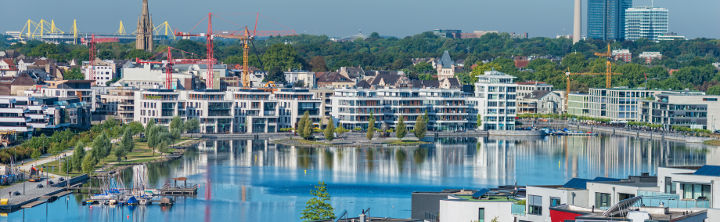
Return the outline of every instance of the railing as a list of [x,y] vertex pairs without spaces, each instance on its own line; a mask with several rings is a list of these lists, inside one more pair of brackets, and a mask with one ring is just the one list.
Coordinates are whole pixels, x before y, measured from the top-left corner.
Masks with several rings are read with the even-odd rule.
[[642,196],[642,200],[634,205],[640,207],[641,206],[660,207],[660,206],[672,208],[710,208],[710,200],[704,200],[682,199],[676,194],[670,194],[654,192],[644,192],[640,191],[638,195]]

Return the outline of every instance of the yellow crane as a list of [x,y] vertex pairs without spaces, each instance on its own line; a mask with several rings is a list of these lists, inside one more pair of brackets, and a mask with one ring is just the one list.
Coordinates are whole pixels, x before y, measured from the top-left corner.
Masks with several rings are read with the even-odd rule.
[[571,80],[570,76],[577,75],[605,75],[606,81],[606,88],[612,88],[612,75],[622,75],[622,73],[616,73],[612,72],[612,63],[611,61],[612,57],[611,46],[608,41],[607,47],[607,51],[602,53],[597,52],[593,54],[600,57],[607,57],[606,64],[606,69],[604,73],[571,73],[569,67],[566,73],[566,80],[565,103],[565,109],[567,113],[568,107],[569,95],[571,87]]
[[612,65],[611,61],[612,57],[611,46],[609,42],[607,44],[607,51],[603,53],[599,53],[597,52],[593,54],[599,57],[605,57],[607,58],[606,63],[606,69],[605,73],[606,77],[606,88],[612,88],[611,80],[611,76],[615,74],[612,72]]
[[249,29],[245,26],[244,34],[240,35],[230,34],[216,34],[216,36],[223,38],[233,39],[237,39],[243,41],[243,64],[242,83],[244,88],[249,88],[250,84],[249,73],[250,73],[249,66],[249,58],[250,42],[256,37],[250,33]]

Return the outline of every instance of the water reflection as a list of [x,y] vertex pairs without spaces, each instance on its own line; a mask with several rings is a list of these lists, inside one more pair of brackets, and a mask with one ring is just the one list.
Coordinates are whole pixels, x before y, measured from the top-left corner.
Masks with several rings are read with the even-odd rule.
[[[191,183],[200,185],[198,197],[177,199],[175,207],[162,209],[158,206],[134,209],[101,207],[92,210],[79,205],[79,197],[68,206],[59,201],[51,204],[46,217],[69,220],[104,220],[130,215],[138,221],[142,219],[171,221],[287,221],[288,217],[297,220],[309,196],[309,189],[319,181],[325,181],[333,198],[333,204],[339,213],[347,209],[351,216],[370,206],[376,216],[410,217],[410,195],[412,191],[440,190],[446,188],[475,188],[517,183],[521,185],[560,184],[573,177],[593,178],[597,176],[624,177],[645,172],[655,174],[657,166],[668,166],[718,164],[718,151],[698,145],[688,145],[670,142],[613,136],[595,137],[549,137],[541,139],[509,140],[505,138],[445,138],[420,147],[332,148],[303,148],[270,144],[266,141],[207,141],[187,151],[183,159],[148,165],[148,180],[151,185],[160,186],[171,178],[183,176]],[[132,171],[123,171],[124,184],[132,184]],[[45,214],[38,208],[27,209],[34,218]],[[14,212],[7,219],[20,219],[22,215]]]

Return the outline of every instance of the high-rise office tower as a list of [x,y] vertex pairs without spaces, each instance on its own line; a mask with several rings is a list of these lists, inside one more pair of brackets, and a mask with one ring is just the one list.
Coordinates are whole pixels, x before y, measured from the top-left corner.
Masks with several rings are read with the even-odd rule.
[[630,8],[626,10],[625,21],[625,36],[627,40],[648,39],[653,41],[658,40],[658,36],[668,33],[669,29],[668,9],[663,8],[643,7],[637,8]]
[[588,38],[591,38],[605,40],[625,40],[624,30],[625,32],[625,10],[632,7],[632,0],[588,0],[587,24],[588,22],[587,34]]

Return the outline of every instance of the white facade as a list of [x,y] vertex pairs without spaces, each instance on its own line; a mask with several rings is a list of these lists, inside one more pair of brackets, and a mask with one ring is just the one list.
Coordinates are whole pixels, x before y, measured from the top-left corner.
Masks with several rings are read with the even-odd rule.
[[518,85],[513,83],[514,77],[494,70],[492,71],[487,71],[482,75],[478,76],[478,82],[475,83],[475,95],[477,102],[478,112],[482,119],[482,123],[478,128],[485,130],[514,130],[517,105],[516,93]]
[[[298,87],[315,88],[316,84],[315,72],[303,71],[290,71],[288,72],[284,72],[285,79],[288,84],[293,84],[294,87]],[[302,81],[302,85],[295,86],[294,84]]]
[[[106,86],[112,79],[116,77],[116,64],[111,60],[102,60],[96,59],[94,65],[91,67],[88,61],[83,61],[83,73],[86,80],[95,80],[95,85],[100,86]],[[91,73],[94,74],[94,79],[90,78]]]
[[464,200],[451,196],[446,200],[440,200],[439,221],[443,222],[447,221],[468,222],[482,221],[489,222],[496,218],[499,221],[507,221],[511,222],[517,219],[511,214],[513,202],[508,201],[504,202],[494,201],[480,201]]

